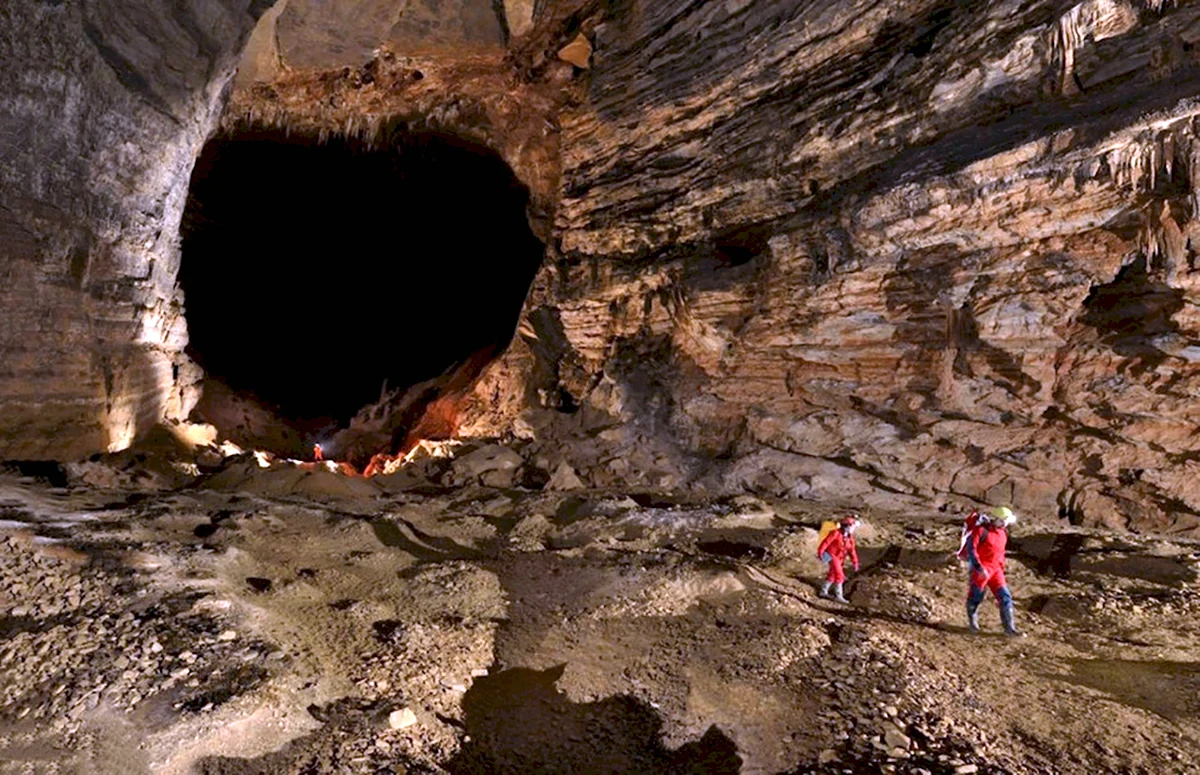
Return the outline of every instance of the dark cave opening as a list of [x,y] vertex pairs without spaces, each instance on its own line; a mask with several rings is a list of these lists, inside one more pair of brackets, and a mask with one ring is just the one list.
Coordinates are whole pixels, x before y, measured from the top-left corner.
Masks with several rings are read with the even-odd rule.
[[357,411],[381,398],[382,387],[403,388],[426,380],[488,348],[499,354],[509,342],[544,248],[526,219],[528,193],[502,159],[487,149],[445,135],[396,133],[390,142],[372,147],[358,140],[288,136],[283,130],[255,129],[211,139],[196,162],[183,221],[180,279],[185,298],[191,355],[212,377],[274,409],[287,421],[346,423]]

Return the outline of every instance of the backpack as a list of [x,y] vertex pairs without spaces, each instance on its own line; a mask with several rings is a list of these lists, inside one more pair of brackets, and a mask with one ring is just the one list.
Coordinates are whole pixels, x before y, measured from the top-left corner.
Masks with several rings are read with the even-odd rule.
[[970,534],[977,526],[981,516],[977,510],[972,510],[964,520],[963,528],[960,539],[960,545],[956,554],[959,558],[968,559],[969,551],[968,543]]

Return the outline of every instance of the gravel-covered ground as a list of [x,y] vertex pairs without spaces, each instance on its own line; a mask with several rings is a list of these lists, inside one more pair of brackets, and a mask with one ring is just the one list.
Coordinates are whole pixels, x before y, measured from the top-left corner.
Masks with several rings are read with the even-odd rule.
[[600,773],[1194,773],[1200,771],[1200,589],[1196,584],[1200,545],[1184,539],[1105,534],[1027,518],[1014,529],[1009,573],[1026,638],[1004,638],[993,608],[984,609],[985,634],[972,636],[963,627],[964,572],[953,558],[960,526],[955,515],[869,513],[859,540],[864,569],[848,585],[851,606],[837,606],[814,595],[822,569],[813,556],[818,525],[835,512],[810,503],[680,497],[670,493],[554,492],[468,487],[390,493],[318,486],[220,491],[198,484],[169,492],[60,486],[12,473],[0,477],[0,773]]

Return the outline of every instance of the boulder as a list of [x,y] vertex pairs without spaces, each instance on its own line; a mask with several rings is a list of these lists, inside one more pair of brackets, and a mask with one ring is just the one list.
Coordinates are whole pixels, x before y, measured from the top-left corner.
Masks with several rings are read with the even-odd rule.
[[478,483],[494,487],[511,487],[518,470],[524,464],[521,456],[510,448],[492,443],[454,459],[448,474],[444,479],[447,484],[462,485]]

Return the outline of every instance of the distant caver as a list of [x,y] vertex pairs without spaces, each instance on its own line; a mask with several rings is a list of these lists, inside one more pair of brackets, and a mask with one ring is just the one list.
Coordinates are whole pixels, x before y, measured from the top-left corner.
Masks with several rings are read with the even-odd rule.
[[978,632],[978,609],[985,595],[985,589],[991,589],[999,605],[1002,624],[1006,633],[1013,636],[1022,635],[1015,627],[1013,599],[1005,577],[1007,529],[1016,519],[1011,509],[1001,505],[987,514],[979,515],[973,512],[974,520],[968,518],[968,533],[960,552],[965,552],[970,572],[967,605],[968,626],[972,632]]
[[859,562],[856,550],[855,540],[853,535],[859,524],[857,515],[851,515],[842,519],[836,529],[830,531],[819,544],[817,555],[823,561],[829,563],[828,576],[820,592],[821,598],[831,598],[837,602],[848,603],[843,594],[843,585],[846,578],[843,566],[844,560],[849,557],[856,573],[859,569]]

